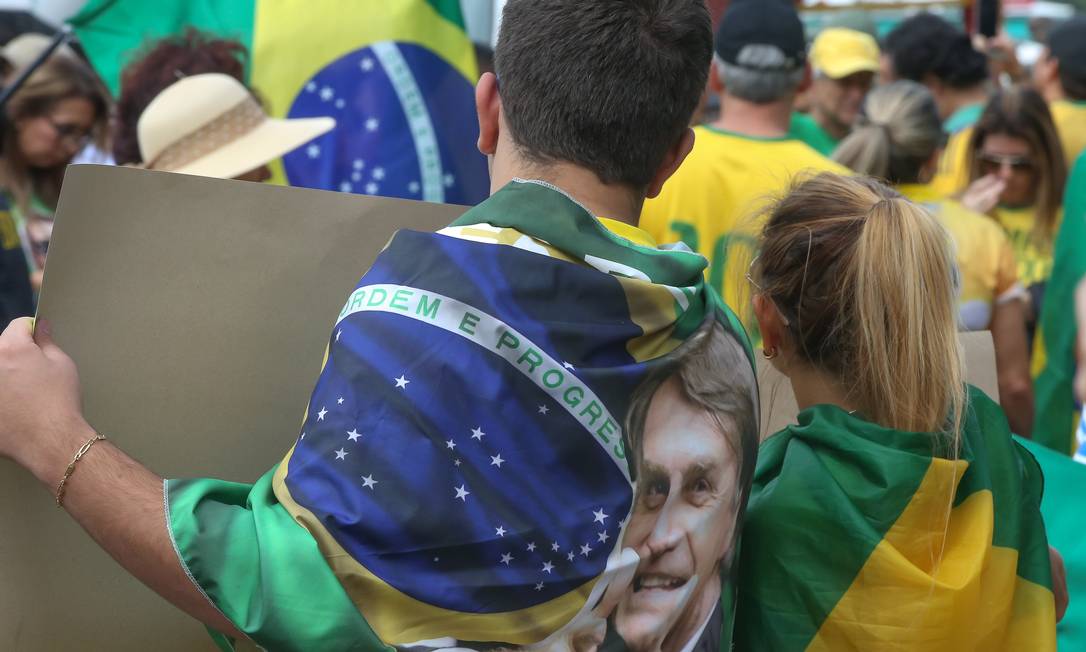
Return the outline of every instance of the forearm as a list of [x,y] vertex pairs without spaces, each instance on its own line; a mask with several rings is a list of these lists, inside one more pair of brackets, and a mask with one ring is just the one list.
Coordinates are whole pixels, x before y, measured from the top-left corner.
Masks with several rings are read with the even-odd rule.
[[1031,437],[1034,412],[1034,401],[1031,377],[1029,371],[1029,357],[1025,327],[1024,308],[1020,301],[1012,300],[996,306],[991,327],[996,359],[997,373],[1001,404],[1013,432],[1025,437]]
[[[66,485],[63,506],[97,543],[131,574],[180,609],[210,627],[231,636],[240,636],[232,625],[197,588],[181,566],[167,529],[162,479],[106,440],[97,442],[79,462]],[[96,433],[85,423],[70,428],[50,446],[42,446],[20,461],[53,493],[75,451]]]

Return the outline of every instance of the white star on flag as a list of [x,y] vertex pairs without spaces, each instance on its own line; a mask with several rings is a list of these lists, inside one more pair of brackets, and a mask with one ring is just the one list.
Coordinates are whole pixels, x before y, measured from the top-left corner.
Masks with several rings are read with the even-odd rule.
[[374,486],[379,482],[372,478],[372,474],[362,477],[363,483],[364,488],[368,488],[373,490]]
[[362,159],[354,159],[352,166],[354,170],[362,170],[365,164]]
[[376,132],[379,127],[379,120],[376,118],[370,118],[366,120],[365,125],[366,130],[370,132]]
[[549,411],[548,407],[544,404],[539,406],[538,413],[541,414],[546,415]]
[[593,511],[594,517],[594,522],[597,522],[603,524],[608,517],[609,519],[609,515],[605,514],[602,508],[601,509]]
[[513,558],[512,554],[506,553],[501,556],[501,564],[509,565]]
[[527,547],[527,551],[535,551],[536,547],[536,545],[534,542],[530,542]]
[[318,421],[323,421],[325,416],[328,412],[325,407],[322,406],[322,408],[318,413]]
[[334,89],[329,86],[326,86],[321,89],[320,93],[320,97],[322,101],[329,101],[334,98]]
[[341,98],[336,100],[334,104],[336,108],[341,109],[345,108],[345,100]]
[[580,554],[587,557],[592,550],[591,545],[587,544],[582,545],[580,549]]
[[368,182],[365,187],[365,192],[370,195],[376,195],[379,191],[379,185],[373,182]]
[[551,573],[554,567],[552,563],[548,561],[544,563],[542,568],[542,572]]
[[552,551],[557,552],[560,548],[559,544],[556,542],[552,542],[551,547]]
[[383,167],[375,167],[372,171],[372,175],[375,180],[380,181],[384,179],[386,175],[386,173]]
[[598,533],[597,537],[599,542],[604,543],[610,538],[606,531],[605,531]]
[[500,454],[495,456],[491,456],[491,465],[496,466],[500,469],[501,468],[501,464],[505,462],[505,460],[501,458]]
[[338,460],[344,460],[348,453],[342,448],[338,449],[340,450],[335,451],[337,461]]
[[575,557],[575,553],[571,551],[567,554],[567,560],[571,562],[573,561]]
[[341,405],[343,404],[345,399],[343,397],[339,397],[337,400],[337,404]]
[[446,188],[451,188],[455,183],[455,179],[454,174],[448,173],[443,176],[443,182]]
[[563,367],[569,370],[574,371],[575,371],[575,367],[571,364],[567,362],[563,362]]
[[481,441],[484,436],[485,436],[485,432],[480,428],[478,427],[472,430],[472,439],[477,439]]
[[351,180],[354,182],[360,182],[362,179],[362,175],[360,172],[356,171],[351,174]]
[[306,87],[305,87],[307,92],[312,92],[316,91],[317,87],[316,83],[312,81],[311,81],[307,83]]
[[413,194],[417,194],[421,189],[420,185],[417,181],[413,181],[408,184],[408,191]]
[[506,531],[503,526],[500,526],[496,528],[496,535],[500,537],[504,537],[506,532]]
[[367,72],[372,70],[374,68],[375,64],[374,60],[369,57],[364,57],[360,62],[360,67],[362,70]]
[[307,147],[306,152],[310,159],[314,159],[319,158],[321,151],[320,146],[316,144],[312,144]]
[[464,484],[459,487],[454,488],[456,492],[455,498],[460,499],[464,502],[466,502],[466,496],[472,492],[467,491]]
[[460,459],[456,459],[455,461],[454,459],[454,465],[458,467],[461,465],[461,461]]
[[542,591],[542,590],[544,586],[543,582],[539,582],[539,583],[535,585],[535,590],[538,591]]
[[456,445],[455,441],[451,439],[445,442],[446,444],[447,449],[455,449]]
[[405,375],[401,375],[401,376],[395,379],[396,388],[406,388],[407,384],[412,381],[406,379]]
[[343,181],[339,186],[339,190],[342,192],[348,193],[352,191],[352,187],[351,183],[347,181]]
[[352,429],[352,430],[347,432],[348,439],[353,442],[358,440],[361,435],[356,429]]

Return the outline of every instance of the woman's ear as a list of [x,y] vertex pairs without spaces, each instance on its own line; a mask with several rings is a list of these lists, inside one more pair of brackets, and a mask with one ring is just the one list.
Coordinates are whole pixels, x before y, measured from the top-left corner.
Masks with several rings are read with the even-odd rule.
[[784,337],[784,321],[779,311],[773,302],[763,294],[757,293],[752,299],[754,314],[761,334],[763,350],[769,354],[775,351],[780,352]]

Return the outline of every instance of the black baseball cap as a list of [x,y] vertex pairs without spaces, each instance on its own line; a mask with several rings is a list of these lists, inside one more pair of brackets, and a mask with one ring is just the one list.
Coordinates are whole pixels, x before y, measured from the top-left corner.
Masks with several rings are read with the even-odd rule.
[[[755,68],[759,70],[794,70],[803,66],[806,60],[806,43],[803,25],[792,4],[784,0],[735,0],[729,7],[723,17],[715,37],[715,51],[724,62],[734,65]],[[768,45],[777,47],[785,55],[785,61],[780,66],[751,66],[739,61],[739,55],[745,47],[751,45]]]
[[1076,79],[1086,80],[1086,16],[1079,16],[1064,21],[1053,27],[1048,37],[1048,47],[1051,56],[1058,60],[1061,73]]

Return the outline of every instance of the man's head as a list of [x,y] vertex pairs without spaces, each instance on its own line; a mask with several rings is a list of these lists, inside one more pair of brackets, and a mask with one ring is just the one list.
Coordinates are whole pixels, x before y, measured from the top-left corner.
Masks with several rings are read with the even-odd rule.
[[766,105],[781,102],[791,103],[806,77],[806,47],[803,25],[791,4],[778,0],[759,2],[745,0],[733,2],[724,15],[715,37],[715,59],[716,77],[713,81],[718,91],[757,105]]
[[711,24],[704,0],[509,0],[504,10],[495,56],[496,77],[484,74],[476,93],[481,127],[480,148],[484,154],[513,158],[540,169],[568,163],[593,173],[604,184],[625,186],[640,194],[654,194],[693,144],[687,125],[704,89],[712,52]]
[[1048,35],[1047,46],[1044,53],[1033,69],[1033,76],[1035,84],[1047,100],[1068,99],[1081,101],[1086,99],[1086,16],[1080,16],[1059,23]]
[[812,86],[808,94],[813,117],[829,132],[839,137],[846,135],[859,115],[866,95],[871,88],[880,66],[878,45],[873,37],[862,32],[844,28],[830,28],[821,32],[812,44],[810,55],[810,62],[813,73]]
[[946,97],[957,92],[983,87],[989,75],[987,56],[973,47],[969,36],[942,18],[929,13],[920,13],[900,23],[884,40],[883,48],[891,63],[892,73],[884,74],[884,81],[895,79],[906,79],[922,83],[931,91],[945,119],[952,111],[953,103]]
[[721,598],[721,573],[729,570],[736,525],[750,477],[757,441],[756,387],[753,371],[742,347],[717,324],[681,355],[678,365],[646,382],[635,395],[627,429],[637,471],[638,491],[622,545],[635,549],[641,560],[629,595],[621,601],[615,616],[616,628],[632,649],[640,650],[644,641],[667,642],[678,648],[695,634]]

